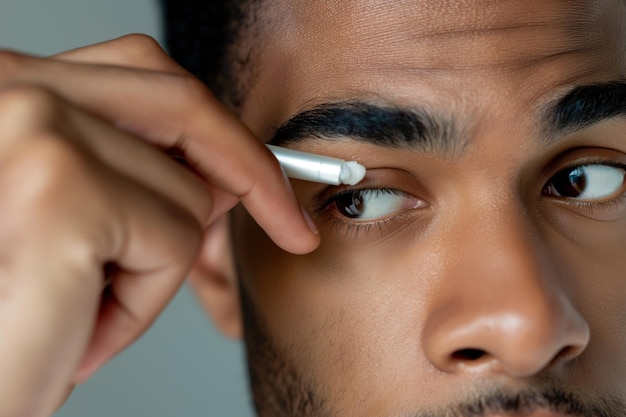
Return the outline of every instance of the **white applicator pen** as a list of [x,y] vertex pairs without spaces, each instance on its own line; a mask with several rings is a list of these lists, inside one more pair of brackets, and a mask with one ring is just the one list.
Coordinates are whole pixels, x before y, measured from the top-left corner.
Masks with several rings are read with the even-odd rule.
[[346,161],[339,159],[308,153],[271,145],[266,145],[278,160],[286,175],[290,178],[298,179],[328,184],[337,185],[341,184],[356,185],[364,178],[366,171],[365,167],[354,161]]

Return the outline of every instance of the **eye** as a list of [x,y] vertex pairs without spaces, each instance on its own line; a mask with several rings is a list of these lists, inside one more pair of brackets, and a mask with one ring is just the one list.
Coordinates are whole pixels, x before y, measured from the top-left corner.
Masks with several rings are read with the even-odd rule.
[[624,188],[625,168],[608,165],[596,164],[591,164],[565,169],[554,175],[546,185],[544,189],[544,194],[554,196],[582,200],[598,200],[607,199],[621,192]]
[[397,190],[385,189],[363,189],[361,190],[352,190],[346,191],[332,197],[332,201],[338,213],[342,216],[353,220],[368,221],[391,216],[395,213],[415,208],[422,207],[426,205],[423,201]]

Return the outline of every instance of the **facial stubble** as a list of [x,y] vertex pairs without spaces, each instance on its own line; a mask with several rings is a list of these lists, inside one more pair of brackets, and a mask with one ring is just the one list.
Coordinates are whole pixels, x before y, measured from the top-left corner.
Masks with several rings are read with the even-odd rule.
[[[258,417],[340,417],[337,412],[331,411],[333,404],[324,385],[307,377],[287,349],[281,348],[270,334],[267,327],[246,290],[241,285],[239,290],[244,324],[246,353],[250,385],[255,409]],[[610,395],[589,395],[575,394],[561,387],[560,382],[546,375],[535,379],[532,386],[512,392],[497,386],[483,386],[473,390],[467,399],[430,410],[424,410],[395,414],[403,417],[481,417],[498,414],[525,415],[540,409],[577,417],[622,417],[626,415],[626,404],[620,399]],[[414,393],[419,398],[420,393]]]

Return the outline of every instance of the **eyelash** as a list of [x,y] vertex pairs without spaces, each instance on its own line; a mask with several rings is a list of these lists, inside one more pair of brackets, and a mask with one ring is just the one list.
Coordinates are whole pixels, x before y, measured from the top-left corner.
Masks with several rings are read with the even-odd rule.
[[[626,182],[623,187],[622,192],[615,197],[605,200],[588,201],[584,200],[577,200],[572,198],[553,196],[545,196],[555,200],[560,201],[577,211],[585,213],[588,217],[598,217],[604,214],[608,214],[617,209],[626,207]],[[617,163],[617,162],[600,158],[588,158],[581,160],[577,160],[565,165],[552,173],[547,182],[543,185],[542,190],[552,179],[559,172],[567,170],[572,170],[578,167],[593,165],[603,165],[621,169],[626,171],[626,164]]]
[[345,220],[340,216],[333,213],[333,206],[342,198],[348,196],[361,196],[368,192],[380,194],[385,193],[411,198],[416,198],[411,195],[398,189],[388,188],[363,188],[359,189],[351,189],[339,192],[317,204],[314,210],[314,214],[325,218],[329,224],[331,232],[336,232],[339,228],[343,229],[345,240],[351,237],[356,240],[364,233],[367,238],[374,227],[382,236],[385,232],[384,228],[388,229],[393,228],[394,223],[402,223],[409,215],[410,210],[402,211],[395,213],[390,216],[364,221],[353,220],[349,221]]
[[567,204],[573,210],[584,213],[589,217],[598,218],[605,214],[609,214],[618,209],[626,207],[626,188],[620,194],[613,198],[603,201],[594,201],[576,200],[571,198],[559,197],[549,197],[551,198]]
[[[379,194],[386,193],[411,198],[417,198],[410,194],[397,189],[368,187],[370,188],[350,189],[336,193],[316,204],[313,211],[315,215],[324,218],[327,223],[331,232],[336,233],[341,229],[345,239],[357,239],[364,234],[367,238],[374,228],[382,236],[388,230],[393,230],[395,225],[403,224],[414,215],[415,209],[400,211],[389,216],[365,221],[353,220],[347,220],[336,213],[333,207],[340,199],[348,196],[361,197],[368,192]],[[609,214],[618,209],[626,207],[626,183],[621,193],[615,197],[606,200],[588,201],[564,197],[543,196],[562,202],[571,209],[585,214],[590,217],[600,217],[604,214]],[[558,172],[565,170],[572,170],[578,167],[592,165],[604,165],[622,169],[626,171],[626,164],[621,164],[611,160],[591,158],[592,159],[579,160],[565,165],[554,171],[542,187],[542,190]]]

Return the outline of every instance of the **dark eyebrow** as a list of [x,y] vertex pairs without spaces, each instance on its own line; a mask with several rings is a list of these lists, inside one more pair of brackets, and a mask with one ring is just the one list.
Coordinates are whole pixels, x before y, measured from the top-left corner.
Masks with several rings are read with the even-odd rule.
[[[446,156],[458,155],[466,147],[466,141],[462,138],[452,117],[436,115],[426,108],[381,105],[363,101],[343,101],[323,104],[295,115],[275,130],[268,143],[275,145],[282,146],[313,138],[335,140],[343,138],[356,140],[392,148],[403,148]],[[547,126],[545,136],[549,142],[555,139],[608,119],[620,116],[626,116],[626,82],[621,80],[605,83],[577,86],[555,101],[548,104],[543,113],[543,124]]]
[[425,108],[408,108],[380,105],[362,101],[347,101],[323,104],[295,115],[275,130],[269,142],[274,145],[283,146],[307,139],[351,139],[393,148],[408,148],[415,150],[446,155],[457,152],[462,145],[454,124],[450,118],[435,116]]
[[575,87],[564,96],[549,106],[546,112],[549,121],[547,136],[551,138],[562,136],[577,131],[594,124],[619,116],[626,116],[626,81],[614,81],[606,83],[579,86]]

